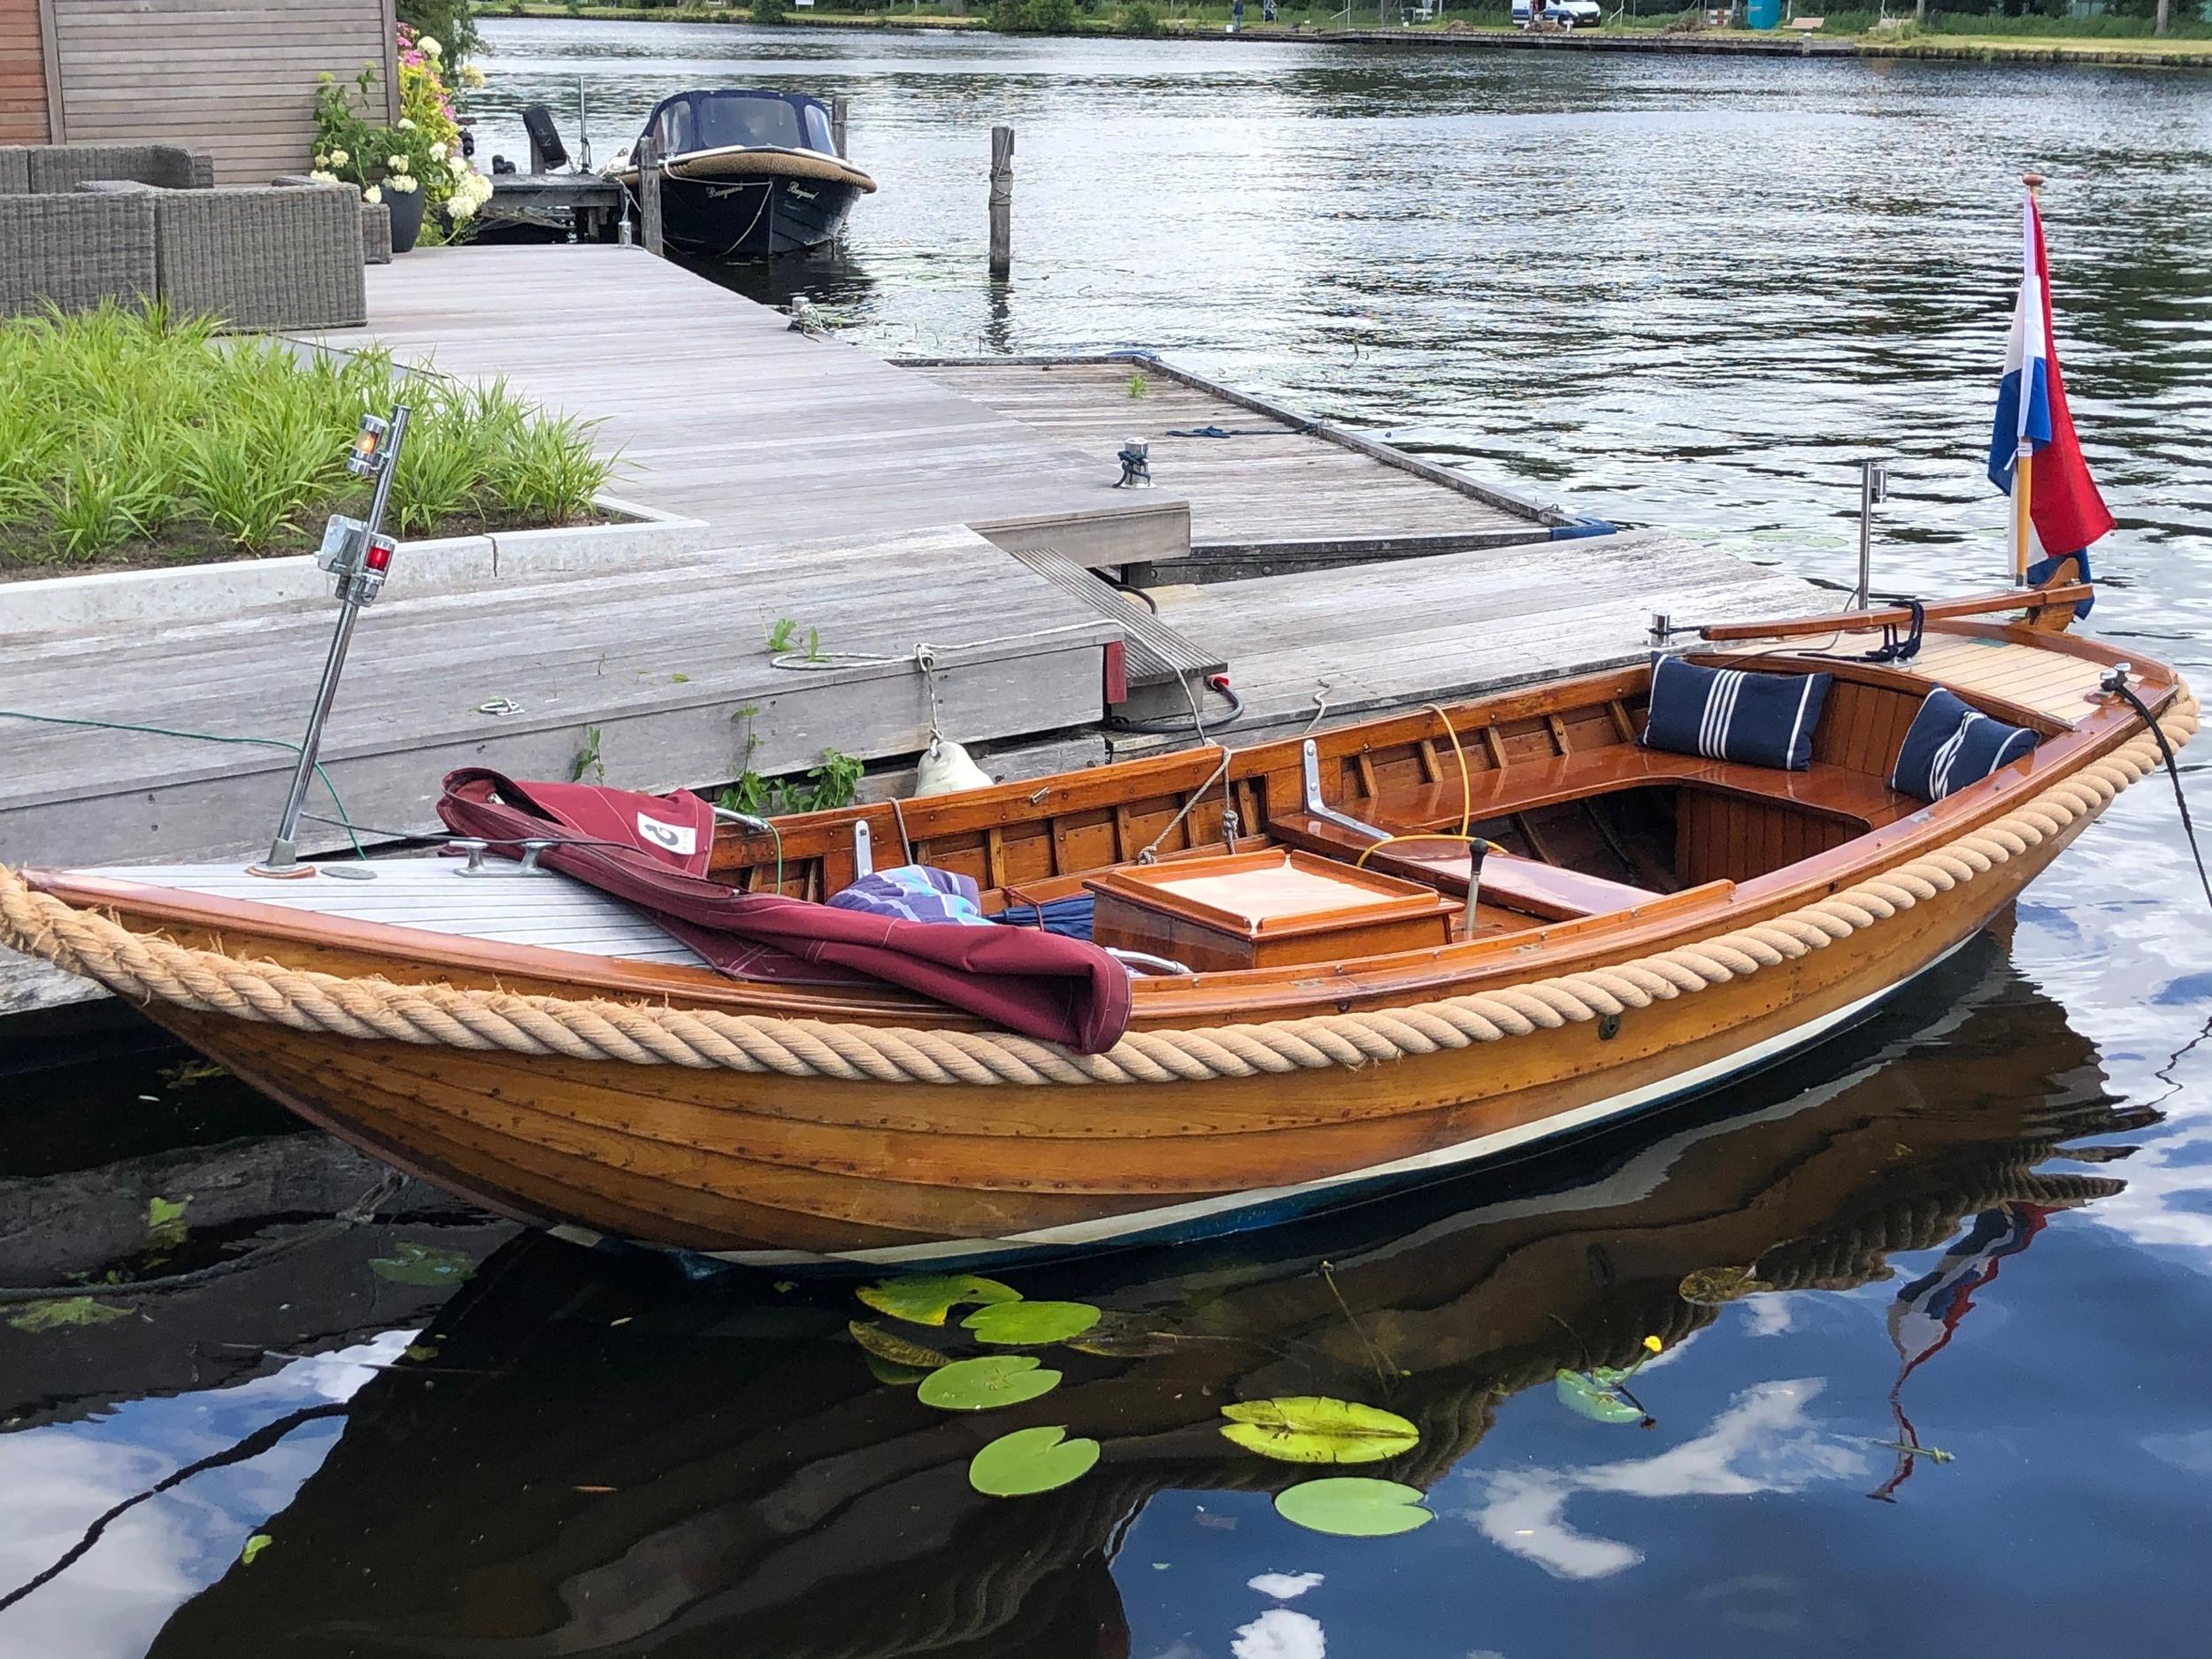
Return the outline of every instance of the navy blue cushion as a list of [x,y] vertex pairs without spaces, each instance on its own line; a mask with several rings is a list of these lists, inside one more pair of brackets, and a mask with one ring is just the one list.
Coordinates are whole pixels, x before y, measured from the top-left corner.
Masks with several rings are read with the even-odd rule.
[[1809,763],[1813,738],[1832,675],[1759,673],[1701,667],[1663,655],[1654,661],[1647,721],[1641,742],[1653,749],[1793,771],[1804,771]]
[[1955,695],[1939,687],[1928,694],[1906,735],[1891,782],[1892,788],[1931,803],[1985,777],[2001,766],[2032,753],[2037,740],[2032,730],[2009,726],[1978,712]]

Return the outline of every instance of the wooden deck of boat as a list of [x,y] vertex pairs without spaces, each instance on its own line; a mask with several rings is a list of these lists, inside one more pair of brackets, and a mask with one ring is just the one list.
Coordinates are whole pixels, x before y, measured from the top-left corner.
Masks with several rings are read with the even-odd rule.
[[1189,499],[1194,555],[1215,566],[1264,560],[1333,562],[1546,540],[1563,513],[1400,451],[1371,436],[1317,420],[1210,381],[1156,357],[1125,356],[904,360],[916,371],[1110,466],[1129,439],[1147,441],[1155,487]]

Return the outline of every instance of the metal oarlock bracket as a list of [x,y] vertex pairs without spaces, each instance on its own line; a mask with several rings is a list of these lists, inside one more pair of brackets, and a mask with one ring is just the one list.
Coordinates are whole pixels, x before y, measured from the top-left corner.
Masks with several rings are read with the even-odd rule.
[[311,876],[316,869],[298,860],[296,842],[306,797],[314,778],[323,733],[360,611],[375,601],[385,581],[397,543],[380,532],[410,419],[409,406],[396,405],[389,420],[365,414],[345,463],[349,474],[374,480],[365,520],[334,515],[328,522],[318,557],[318,566],[334,573],[340,612],[286,801],[267,857],[249,872],[274,879]]

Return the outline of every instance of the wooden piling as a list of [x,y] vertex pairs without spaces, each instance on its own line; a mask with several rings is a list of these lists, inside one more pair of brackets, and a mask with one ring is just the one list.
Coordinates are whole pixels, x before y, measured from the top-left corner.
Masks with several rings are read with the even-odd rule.
[[837,96],[831,100],[831,128],[833,148],[837,155],[841,157],[848,157],[849,99]]
[[1013,188],[1014,130],[1010,127],[1001,126],[992,128],[992,157],[989,194],[990,275],[1003,279],[1010,274],[1010,209]]
[[649,134],[641,139],[638,147],[641,240],[648,251],[657,257],[664,255],[661,192],[662,176],[657,142]]

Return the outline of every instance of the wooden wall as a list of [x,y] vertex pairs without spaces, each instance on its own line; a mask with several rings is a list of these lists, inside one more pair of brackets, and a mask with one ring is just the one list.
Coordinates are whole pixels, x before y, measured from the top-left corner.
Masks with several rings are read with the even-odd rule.
[[39,0],[0,0],[0,144],[38,144],[49,142],[50,134],[45,65]]
[[[219,184],[265,182],[276,173],[307,171],[312,149],[317,77],[324,70],[349,81],[367,63],[378,65],[389,119],[396,114],[390,0],[34,0],[45,10],[58,62],[61,98],[58,137],[70,142],[104,141],[178,143],[212,154]],[[0,9],[23,4],[23,0],[0,0]]]

